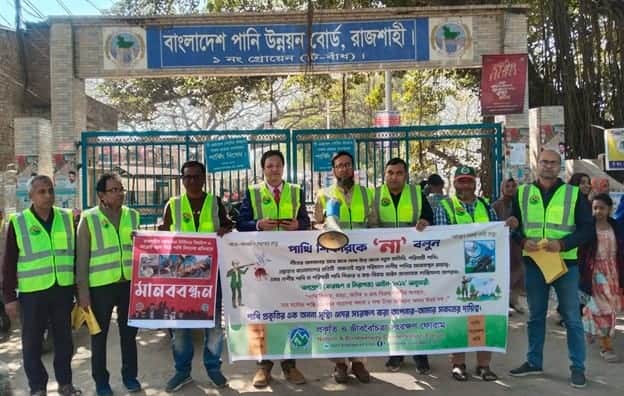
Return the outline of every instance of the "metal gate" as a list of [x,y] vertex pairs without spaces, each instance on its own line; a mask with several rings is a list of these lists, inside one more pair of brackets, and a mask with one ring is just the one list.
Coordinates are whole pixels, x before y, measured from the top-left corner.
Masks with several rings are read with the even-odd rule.
[[290,130],[258,130],[256,131],[174,131],[121,132],[117,131],[95,132],[83,132],[81,140],[82,208],[94,207],[98,202],[95,187],[96,181],[103,173],[112,171],[121,175],[126,191],[126,204],[138,210],[142,216],[142,224],[153,225],[162,214],[165,204],[170,197],[181,194],[182,188],[180,172],[181,165],[188,160],[204,161],[204,143],[208,141],[243,137],[248,140],[252,167],[244,171],[208,173],[206,187],[209,192],[221,196],[226,204],[241,198],[247,186],[263,177],[259,159],[263,152],[270,149],[280,149],[284,154],[288,164],[290,160]]
[[[393,157],[401,157],[409,164],[421,161],[418,143],[426,140],[440,142],[460,139],[466,142],[468,149],[481,150],[482,159],[487,158],[492,165],[489,170],[481,167],[481,172],[489,175],[494,185],[499,186],[502,178],[502,128],[500,124],[468,124],[461,125],[311,130],[199,131],[95,132],[83,132],[81,140],[82,207],[87,208],[98,204],[94,186],[101,174],[111,171],[120,174],[127,192],[126,204],[140,211],[144,225],[155,225],[168,199],[182,192],[180,168],[185,161],[194,159],[204,163],[204,145],[206,141],[245,137],[249,143],[251,168],[244,171],[208,172],[206,188],[209,192],[221,196],[227,207],[241,200],[247,186],[262,179],[262,172],[259,159],[263,152],[270,149],[278,149],[284,154],[286,161],[286,179],[304,185],[306,203],[311,204],[319,188],[326,184],[331,177],[329,172],[314,172],[312,165],[312,141],[327,139],[353,139],[356,144],[356,155],[359,183],[371,187],[383,183],[385,162]],[[492,195],[496,197],[498,188],[492,188]],[[485,140],[493,144],[482,145]]]
[[[476,164],[482,175],[482,185],[490,181],[495,187],[490,189],[494,198],[498,197],[498,187],[502,179],[502,126],[498,123],[474,124],[429,126],[411,126],[376,128],[335,129],[319,130],[296,130],[292,131],[294,182],[304,185],[306,193],[306,202],[311,203],[318,189],[327,184],[327,174],[312,171],[312,146],[314,141],[325,139],[351,139],[355,140],[356,162],[355,167],[359,183],[368,187],[376,187],[384,182],[384,165],[391,158],[400,157],[410,165],[422,162],[422,152],[418,146],[421,141],[433,141],[443,143],[444,141],[459,140],[466,142],[467,149],[481,151],[482,164],[491,163],[489,168]],[[412,165],[412,182],[418,182],[414,178],[420,176],[426,176]],[[483,141],[492,143],[483,145]]]

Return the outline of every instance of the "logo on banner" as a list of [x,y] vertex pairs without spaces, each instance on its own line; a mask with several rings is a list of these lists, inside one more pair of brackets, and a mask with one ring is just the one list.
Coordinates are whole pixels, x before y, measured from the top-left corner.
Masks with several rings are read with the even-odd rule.
[[446,22],[441,24],[434,26],[431,36],[431,43],[432,47],[437,53],[447,57],[461,57],[471,45],[471,39],[469,30],[464,24],[456,22]]
[[305,348],[309,343],[310,339],[310,335],[308,331],[304,328],[299,327],[293,329],[290,333],[290,342],[293,347],[300,348]]
[[144,33],[141,31],[130,30],[124,31],[115,30],[113,31],[109,30],[108,32],[104,32],[105,36],[105,48],[106,59],[105,66],[121,68],[130,68],[145,67],[145,44]]

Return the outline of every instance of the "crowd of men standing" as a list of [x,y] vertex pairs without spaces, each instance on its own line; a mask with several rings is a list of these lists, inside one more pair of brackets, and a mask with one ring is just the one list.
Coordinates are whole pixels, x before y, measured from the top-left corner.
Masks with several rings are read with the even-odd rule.
[[[331,158],[335,183],[317,194],[313,216],[316,227],[323,227],[325,206],[329,198],[341,201],[339,222],[342,229],[414,227],[418,232],[435,225],[481,223],[502,220],[513,230],[511,269],[512,281],[511,305],[519,311],[518,300],[524,274],[529,312],[528,329],[529,346],[526,361],[509,373],[513,376],[542,374],[546,316],[550,286],[554,287],[567,333],[569,358],[571,362],[570,384],[575,387],[585,387],[585,346],[578,294],[579,275],[577,248],[581,242],[594,239],[595,231],[590,206],[577,187],[563,182],[558,176],[561,160],[557,152],[546,150],[539,155],[536,182],[518,187],[512,179],[503,183],[503,197],[491,206],[487,200],[476,195],[477,173],[471,166],[458,166],[453,177],[454,196],[443,195],[443,179],[435,174],[428,178],[428,194],[418,185],[408,183],[408,165],[401,158],[392,158],[385,165],[383,184],[371,190],[354,182],[354,159],[349,152],[338,152]],[[32,207],[10,217],[7,227],[2,286],[7,312],[14,317],[20,315],[22,326],[22,349],[24,366],[31,395],[46,395],[48,375],[41,361],[41,344],[46,328],[51,327],[54,337],[54,368],[60,395],[82,395],[73,384],[70,364],[73,352],[70,315],[76,290],[78,304],[95,315],[102,332],[91,337],[91,369],[97,395],[113,395],[107,366],[107,338],[112,312],[116,308],[121,350],[121,382],[130,393],[141,390],[137,362],[136,329],[127,325],[132,261],[132,237],[140,222],[139,213],[123,204],[125,191],[120,176],[107,172],[96,182],[98,205],[83,212],[76,230],[72,213],[54,206],[54,185],[48,176],[36,176],[28,183]],[[206,168],[197,161],[185,162],[180,171],[185,193],[167,201],[159,231],[214,232],[221,236],[235,229],[241,232],[289,231],[308,230],[313,226],[305,206],[303,188],[283,180],[285,162],[282,152],[271,149],[262,155],[261,164],[264,180],[248,187],[235,225],[229,217],[220,198],[205,191]],[[190,329],[172,329],[171,334],[174,373],[164,387],[167,392],[176,392],[192,381],[191,372],[193,345]],[[217,327],[203,330],[203,363],[209,378],[218,387],[226,387],[227,381],[220,369],[224,335],[221,323]],[[561,256],[569,272],[549,285],[532,259],[521,254],[539,249],[538,241],[548,240],[544,248]],[[335,382],[345,383],[351,373],[363,384],[371,381],[365,359],[333,359]],[[476,352],[475,375],[487,382],[499,377],[490,368],[491,352]],[[299,385],[307,382],[293,359],[284,359],[280,363],[286,381]],[[468,380],[465,353],[451,355],[450,376],[457,381]],[[253,386],[263,388],[271,382],[272,360],[261,360],[253,379]],[[417,368],[422,374],[431,371],[427,355],[415,355]],[[386,365],[390,371],[399,371],[404,356],[389,356]],[[218,281],[217,312],[221,311],[221,285]]]

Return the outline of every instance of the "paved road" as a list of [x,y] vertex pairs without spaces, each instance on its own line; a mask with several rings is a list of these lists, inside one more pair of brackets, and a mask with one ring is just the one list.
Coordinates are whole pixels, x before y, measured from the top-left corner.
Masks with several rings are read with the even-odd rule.
[[[418,375],[412,361],[408,360],[400,373],[390,373],[385,370],[383,358],[369,358],[368,366],[373,376],[371,384],[360,384],[354,379],[347,385],[337,385],[331,376],[332,364],[325,359],[300,361],[298,365],[309,381],[307,385],[294,387],[284,381],[278,364],[274,369],[275,379],[271,387],[261,391],[254,389],[250,382],[256,368],[253,362],[239,362],[232,365],[224,363],[224,372],[230,381],[230,389],[220,390],[213,387],[201,367],[200,359],[196,356],[193,369],[194,383],[188,385],[177,393],[183,395],[231,395],[253,393],[284,395],[316,396],[340,391],[342,395],[375,396],[382,394],[391,395],[409,395],[415,391],[423,395],[458,395],[467,396],[508,395],[541,395],[546,396],[592,394],[598,396],[624,396],[624,363],[609,364],[601,360],[597,345],[590,345],[588,349],[587,373],[589,381],[588,388],[583,390],[572,389],[568,384],[568,363],[564,329],[557,326],[553,320],[549,320],[544,366],[546,374],[540,377],[512,378],[507,374],[508,370],[523,363],[527,344],[525,317],[517,314],[510,319],[508,353],[494,355],[492,368],[501,378],[495,384],[473,379],[466,383],[455,382],[450,376],[448,359],[446,355],[435,356],[431,359],[433,374],[425,376]],[[137,395],[164,395],[164,385],[173,372],[168,336],[162,331],[141,330],[138,337],[139,349],[139,378],[145,390]],[[15,330],[11,335],[10,339],[0,344],[0,360],[8,363],[16,396],[28,395],[26,382],[22,367],[19,331]],[[88,395],[94,394],[90,371],[89,337],[84,328],[76,334],[77,352],[72,362],[75,382]],[[120,361],[117,332],[114,327],[109,336],[109,368],[111,372],[111,385],[118,396],[126,394],[119,376]],[[619,316],[615,346],[624,359],[624,316]],[[57,384],[51,380],[48,389],[50,394],[55,396]],[[469,369],[474,369],[474,356],[468,355]],[[45,357],[45,365],[51,370],[51,354]],[[196,339],[196,352],[200,343]]]

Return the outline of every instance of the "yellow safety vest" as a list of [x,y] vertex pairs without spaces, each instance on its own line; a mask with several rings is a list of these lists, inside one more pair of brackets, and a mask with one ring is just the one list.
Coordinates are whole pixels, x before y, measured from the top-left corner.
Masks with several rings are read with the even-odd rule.
[[301,191],[301,187],[297,185],[284,182],[280,196],[280,202],[278,205],[274,199],[273,192],[265,182],[249,186],[250,199],[253,211],[254,220],[269,219],[275,220],[284,219],[294,219],[298,211],[301,204],[300,199]]
[[375,189],[374,198],[374,207],[378,210],[378,214],[380,227],[387,228],[415,226],[421,217],[422,207],[422,194],[420,186],[406,184],[403,189],[397,207],[395,208],[390,192],[386,184]]
[[460,200],[455,196],[444,199],[440,201],[440,204],[446,212],[450,224],[461,224],[482,223],[486,223],[490,221],[490,219],[487,207],[481,198],[476,198],[474,212],[473,216],[470,215]]
[[200,214],[199,221],[199,226],[196,228],[192,209],[187,195],[184,194],[178,197],[171,198],[168,203],[172,221],[170,227],[170,231],[181,232],[216,232],[220,227],[217,199],[212,194],[207,194],[204,200]]
[[20,213],[12,215],[10,220],[14,228],[19,254],[17,265],[18,288],[19,292],[34,292],[48,289],[56,283],[61,286],[69,286],[74,284],[75,233],[71,211],[53,207],[53,219],[50,235],[37,219],[31,209],[27,209]]
[[132,280],[132,232],[140,227],[140,212],[122,205],[119,227],[118,231],[98,206],[85,211],[84,215],[89,229],[90,238],[89,287],[97,287],[115,283],[123,279]]
[[[548,206],[544,208],[541,192],[538,187],[532,184],[527,184],[521,186],[518,190],[518,200],[522,217],[522,225],[525,238],[536,240],[546,239],[551,240],[560,240],[574,232],[576,228],[575,221],[575,209],[579,192],[578,187],[567,184],[563,184],[557,189],[549,202]],[[560,252],[560,256],[564,259],[572,260],[577,259],[577,249],[575,248],[566,251]],[[526,255],[525,250],[522,255]]]
[[340,214],[339,223],[341,228],[346,229],[351,229],[366,228],[368,215],[370,209],[369,204],[372,200],[372,191],[363,186],[359,185],[354,185],[350,204],[347,203],[341,190],[335,184],[327,189],[323,189],[319,191],[319,200],[323,208],[325,208],[328,200],[331,198],[337,199],[340,203]]

